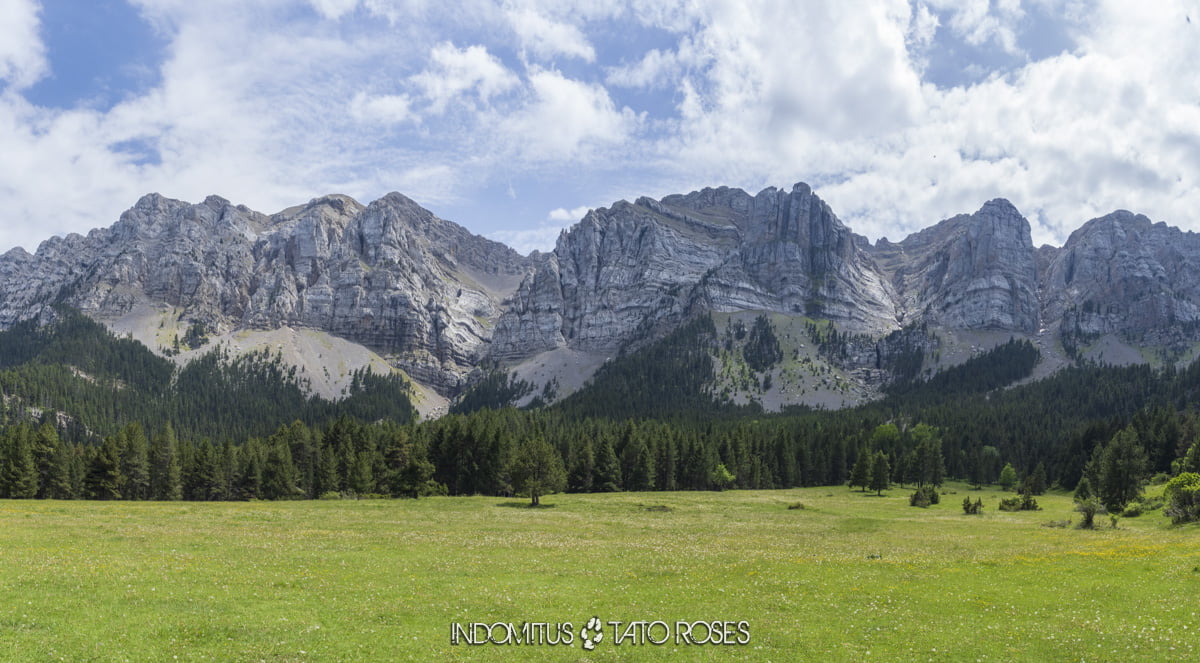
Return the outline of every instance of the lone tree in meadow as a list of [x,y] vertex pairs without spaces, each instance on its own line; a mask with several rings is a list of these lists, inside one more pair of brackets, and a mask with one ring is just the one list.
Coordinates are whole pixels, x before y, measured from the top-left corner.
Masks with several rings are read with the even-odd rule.
[[870,485],[870,489],[876,490],[878,495],[882,495],[882,490],[889,489],[890,468],[887,455],[880,451],[875,454],[873,462]]
[[1002,469],[999,476],[998,482],[1002,489],[1006,491],[1011,489],[1017,482],[1017,475],[1015,470],[1010,463],[1006,463]]
[[537,436],[521,444],[512,462],[510,472],[514,488],[518,494],[531,496],[531,506],[539,506],[541,495],[554,493],[565,489],[567,481],[566,473],[560,454],[541,436]]

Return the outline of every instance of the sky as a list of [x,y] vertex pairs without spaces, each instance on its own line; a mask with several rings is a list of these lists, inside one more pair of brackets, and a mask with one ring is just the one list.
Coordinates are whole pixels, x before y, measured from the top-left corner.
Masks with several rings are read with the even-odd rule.
[[1182,228],[1200,229],[1200,0],[663,0],[461,0],[0,0],[0,253],[18,245],[32,251],[46,238],[111,225],[146,192],[198,203],[211,193],[269,214],[328,193],[346,193],[365,203],[397,190],[448,220],[522,251],[551,249],[558,234],[596,206],[725,185],[752,192],[806,181],[858,234],[894,240],[956,214],[973,212],[994,197],[1008,198],[1030,219],[1035,244],[1061,244],[1082,222],[1124,208]]

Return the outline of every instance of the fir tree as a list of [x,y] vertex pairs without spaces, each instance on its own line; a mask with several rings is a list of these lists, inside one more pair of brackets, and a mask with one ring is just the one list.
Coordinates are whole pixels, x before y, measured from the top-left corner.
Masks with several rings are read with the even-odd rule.
[[1002,489],[1006,491],[1011,489],[1017,482],[1017,474],[1011,463],[1006,463],[1002,469],[999,476],[998,482]]
[[531,506],[538,506],[542,495],[550,494],[563,490],[566,485],[566,472],[563,466],[561,457],[557,451],[540,436],[536,436],[521,445],[513,459],[510,469],[514,489],[521,495],[528,495],[531,499]]
[[616,492],[622,490],[620,465],[609,438],[605,436],[601,441],[597,452],[595,468],[595,476],[593,482],[593,488],[600,492]]
[[869,488],[877,491],[877,495],[882,495],[882,491],[889,488],[890,469],[887,456],[881,451],[875,453],[872,466],[871,481]]
[[150,491],[153,499],[161,501],[174,501],[182,499],[182,467],[178,443],[173,426],[168,421],[158,435],[154,436],[149,448],[148,457],[150,473]]
[[863,493],[871,485],[874,460],[874,455],[864,450],[859,453],[851,473],[849,483],[849,487],[860,486]]
[[122,498],[121,486],[125,483],[120,471],[122,451],[119,438],[115,436],[110,436],[105,438],[103,442],[95,451],[88,470],[87,479],[87,491],[90,498],[100,500],[118,500]]
[[134,422],[127,425],[121,432],[122,453],[121,458],[121,470],[124,484],[121,492],[124,498],[130,500],[144,500],[150,498],[150,484],[148,450],[148,445],[144,431],[140,423]]
[[584,439],[570,447],[568,467],[568,490],[572,492],[591,492],[595,473],[595,456],[590,439]]

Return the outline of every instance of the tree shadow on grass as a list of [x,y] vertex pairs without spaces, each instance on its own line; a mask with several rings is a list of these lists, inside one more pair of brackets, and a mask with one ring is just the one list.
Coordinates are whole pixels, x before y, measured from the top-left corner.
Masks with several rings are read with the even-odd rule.
[[502,502],[495,505],[499,507],[534,509],[544,509],[555,508],[557,504],[549,504],[543,503],[535,506],[527,501],[512,501],[508,502]]

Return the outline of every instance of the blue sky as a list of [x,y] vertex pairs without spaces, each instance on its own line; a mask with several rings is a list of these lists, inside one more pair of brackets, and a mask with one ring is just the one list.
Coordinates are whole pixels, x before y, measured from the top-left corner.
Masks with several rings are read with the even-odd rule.
[[756,0],[466,0],[449,9],[435,0],[0,0],[0,251],[19,245],[31,250],[47,237],[109,225],[147,191],[196,202],[213,193],[268,213],[335,191],[369,202],[394,189],[476,232],[525,250],[552,248],[555,236],[593,206],[722,185],[750,190],[808,181],[848,225],[871,238],[902,236],[997,197],[1010,198],[1032,222],[1035,242],[1058,243],[1087,219],[1124,207],[1187,229],[1200,225],[1200,0],[1131,3],[1114,0],[903,0],[803,2]]

